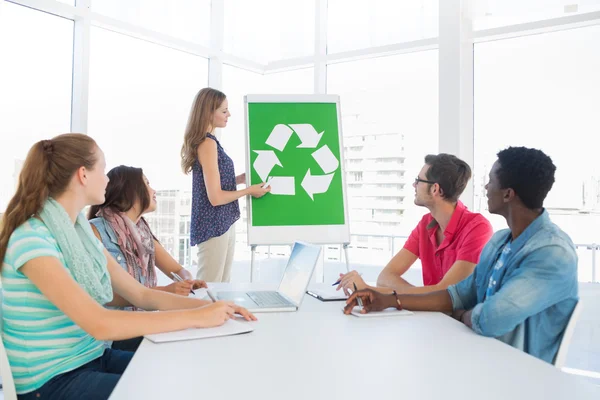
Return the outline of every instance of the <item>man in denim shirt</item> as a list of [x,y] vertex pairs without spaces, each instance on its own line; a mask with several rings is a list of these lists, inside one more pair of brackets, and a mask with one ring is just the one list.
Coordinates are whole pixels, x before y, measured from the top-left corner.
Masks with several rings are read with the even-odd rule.
[[348,300],[345,312],[349,313],[357,303],[356,297],[360,296],[365,304],[363,312],[375,311],[390,307],[422,311],[452,311],[454,316],[479,334],[496,338],[547,362],[553,362],[571,314],[578,300],[577,259],[575,248],[569,236],[552,223],[547,212],[543,207],[543,201],[554,183],[554,173],[556,168],[549,157],[539,150],[520,147],[511,147],[498,153],[498,159],[492,168],[486,188],[490,213],[502,215],[510,228],[497,232],[483,249],[479,263],[471,276],[446,290],[423,295],[385,295],[368,289],[354,293]]

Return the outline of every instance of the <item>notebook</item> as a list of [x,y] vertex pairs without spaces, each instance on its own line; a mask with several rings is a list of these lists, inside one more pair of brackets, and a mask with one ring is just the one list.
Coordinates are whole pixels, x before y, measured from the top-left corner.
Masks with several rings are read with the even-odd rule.
[[161,343],[179,341],[192,340],[224,336],[246,333],[253,331],[253,327],[248,323],[241,322],[231,319],[221,326],[210,328],[196,328],[170,332],[147,335],[143,336],[154,343]]
[[395,316],[402,316],[413,315],[414,313],[410,311],[406,310],[398,310],[394,308],[390,308],[379,311],[372,311],[368,313],[364,314],[360,312],[362,308],[359,305],[352,310],[351,314],[357,317],[364,318],[386,317]]
[[347,297],[342,290],[336,291],[333,289],[309,288],[306,293],[322,301],[346,301]]

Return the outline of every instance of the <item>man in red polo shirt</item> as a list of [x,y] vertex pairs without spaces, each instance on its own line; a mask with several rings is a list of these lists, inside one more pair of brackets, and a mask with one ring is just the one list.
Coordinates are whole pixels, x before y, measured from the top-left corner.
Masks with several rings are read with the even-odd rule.
[[[467,163],[452,155],[443,153],[438,155],[429,155],[425,157],[425,164],[413,184],[415,191],[415,204],[429,209],[430,213],[425,215],[413,231],[400,252],[396,254],[380,274],[377,281],[377,287],[369,287],[355,270],[345,274],[340,274],[340,283],[337,289],[343,289],[346,294],[354,289],[354,284],[358,290],[369,288],[386,293],[395,290],[399,293],[410,294],[424,293],[442,290],[467,278],[473,271],[478,262],[481,251],[493,234],[492,226],[487,219],[480,214],[471,212],[458,200],[471,177],[471,170]],[[417,259],[421,260],[424,287],[415,287],[401,277],[412,266]]]

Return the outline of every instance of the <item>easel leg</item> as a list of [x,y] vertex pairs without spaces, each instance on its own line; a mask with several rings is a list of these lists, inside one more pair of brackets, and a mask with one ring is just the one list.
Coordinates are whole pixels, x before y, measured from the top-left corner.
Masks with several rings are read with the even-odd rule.
[[250,282],[253,283],[256,275],[255,266],[255,257],[256,247],[257,246],[253,245],[251,247],[251,261],[250,278]]
[[344,254],[345,258],[347,272],[351,272],[350,271],[349,254],[348,249],[349,244],[347,243],[346,242],[343,246],[344,250]]

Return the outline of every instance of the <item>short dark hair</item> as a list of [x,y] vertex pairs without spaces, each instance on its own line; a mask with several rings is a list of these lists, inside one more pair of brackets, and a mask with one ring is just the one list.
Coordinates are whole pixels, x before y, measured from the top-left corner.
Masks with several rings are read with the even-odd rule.
[[438,183],[442,191],[442,197],[446,200],[452,202],[456,202],[464,190],[471,176],[471,169],[467,163],[453,155],[444,153],[436,155],[427,155],[425,158],[425,163],[430,166],[426,174],[427,179]]
[[512,188],[525,206],[530,209],[537,209],[543,207],[543,202],[555,181],[555,176],[556,167],[549,156],[537,149],[522,147],[509,147],[497,153],[499,166],[496,174],[501,188],[505,189]]
[[109,208],[117,212],[126,212],[132,208],[135,204],[136,200],[139,200],[141,208],[140,213],[148,208],[151,201],[145,181],[144,180],[143,169],[121,165],[110,170],[107,174],[110,180],[107,186],[105,196],[105,202],[100,205],[95,205],[91,207],[88,213],[88,219],[94,219],[100,209]]

